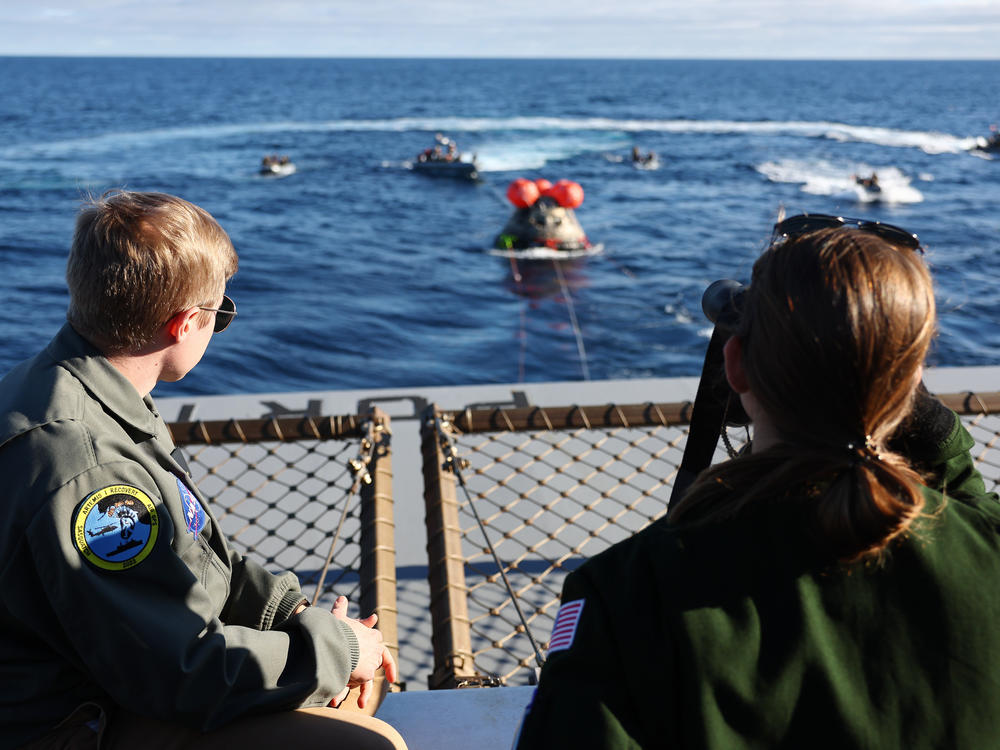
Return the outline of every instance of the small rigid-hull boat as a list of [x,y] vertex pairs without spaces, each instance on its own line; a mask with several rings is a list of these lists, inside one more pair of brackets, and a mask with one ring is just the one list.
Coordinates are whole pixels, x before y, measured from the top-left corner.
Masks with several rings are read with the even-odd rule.
[[994,133],[988,137],[977,137],[977,150],[988,153],[1000,154],[1000,133]]
[[641,154],[638,147],[633,147],[631,158],[632,164],[634,168],[644,170],[655,170],[660,168],[660,162],[656,152],[650,151],[645,154]]
[[261,162],[259,173],[264,176],[286,176],[292,174],[296,171],[296,165],[286,156],[269,155],[263,158]]
[[869,203],[881,201],[883,197],[882,193],[883,191],[876,175],[873,173],[871,177],[864,178],[856,176],[854,179],[855,183],[854,188],[860,202]]
[[413,171],[432,176],[459,179],[477,180],[479,176],[477,162],[471,161],[436,159],[415,160],[412,166]]
[[415,158],[412,164],[413,171],[436,177],[470,180],[477,180],[479,176],[479,167],[474,153],[470,158],[466,158],[459,150],[455,141],[441,133],[435,133],[435,145],[424,150]]

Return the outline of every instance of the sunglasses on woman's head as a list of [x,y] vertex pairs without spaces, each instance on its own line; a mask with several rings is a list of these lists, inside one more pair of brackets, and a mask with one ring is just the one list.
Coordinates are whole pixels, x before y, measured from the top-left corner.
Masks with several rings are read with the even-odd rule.
[[782,220],[775,224],[772,233],[770,243],[822,229],[848,227],[871,233],[893,244],[905,247],[923,254],[923,248],[917,235],[909,232],[897,226],[876,221],[821,214],[802,214]]
[[212,312],[216,313],[213,331],[217,333],[221,332],[227,328],[237,314],[234,301],[225,294],[219,308],[198,307],[200,310]]

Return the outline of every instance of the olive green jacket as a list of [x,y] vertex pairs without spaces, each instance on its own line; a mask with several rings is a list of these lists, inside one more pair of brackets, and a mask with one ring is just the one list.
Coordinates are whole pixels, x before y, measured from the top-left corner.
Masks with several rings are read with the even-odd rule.
[[349,626],[316,607],[290,616],[304,599],[294,574],[273,575],[230,548],[206,502],[172,454],[175,448],[151,398],[145,398],[99,353],[67,324],[41,354],[15,368],[0,383],[0,475],[3,485],[0,507],[0,748],[16,747],[45,733],[85,700],[123,706],[134,712],[208,729],[247,713],[326,704],[343,689],[358,659],[358,642]]
[[928,517],[913,535],[891,548],[883,564],[823,565],[796,522],[780,511],[763,511],[734,523],[695,528],[657,523],[585,563],[565,580],[562,603],[583,601],[578,619],[561,617],[566,648],[550,652],[516,746],[522,750],[553,747],[742,749],[751,748],[987,749],[1000,747],[1000,501],[987,492],[968,452],[973,442],[957,418],[934,463],[948,500],[932,489],[926,490]]

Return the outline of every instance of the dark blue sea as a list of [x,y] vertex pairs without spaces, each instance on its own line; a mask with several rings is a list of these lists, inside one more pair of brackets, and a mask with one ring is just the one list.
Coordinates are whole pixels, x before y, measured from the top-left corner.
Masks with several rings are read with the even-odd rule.
[[[115,187],[173,192],[206,208],[228,229],[240,256],[240,270],[230,286],[240,314],[232,328],[216,337],[201,365],[180,383],[156,389],[162,395],[202,394],[697,375],[710,330],[699,305],[704,288],[718,277],[745,280],[779,209],[869,217],[902,225],[924,239],[937,282],[941,326],[932,365],[1000,365],[1000,159],[975,151],[976,142],[1000,116],[1000,62],[836,62],[473,60],[0,59],[0,300],[0,372],[36,352],[61,325],[67,303],[62,273],[79,199]],[[508,182],[519,177],[575,180],[586,190],[576,216],[601,253],[573,261],[507,259],[487,252],[512,210],[504,195]],[[441,131],[482,163],[480,183],[433,178],[411,171],[410,162]],[[280,179],[257,174],[263,154],[288,154],[298,171]],[[851,176],[877,171],[883,185],[881,201],[856,190]],[[661,156],[658,170],[636,170],[627,158],[633,145]]]

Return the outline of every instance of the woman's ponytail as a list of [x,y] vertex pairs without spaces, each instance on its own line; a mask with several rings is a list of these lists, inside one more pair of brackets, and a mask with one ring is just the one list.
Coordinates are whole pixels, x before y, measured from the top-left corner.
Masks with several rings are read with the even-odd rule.
[[742,369],[755,402],[766,415],[779,438],[769,449],[742,456],[704,471],[681,500],[669,508],[670,523],[707,523],[734,518],[767,504],[792,504],[806,511],[802,517],[820,547],[839,560],[852,560],[875,556],[908,530],[924,508],[920,477],[903,456],[886,446],[910,411],[934,328],[934,298],[930,275],[917,254],[864,230],[840,228],[802,234],[769,247],[755,264],[737,333],[741,340]]

